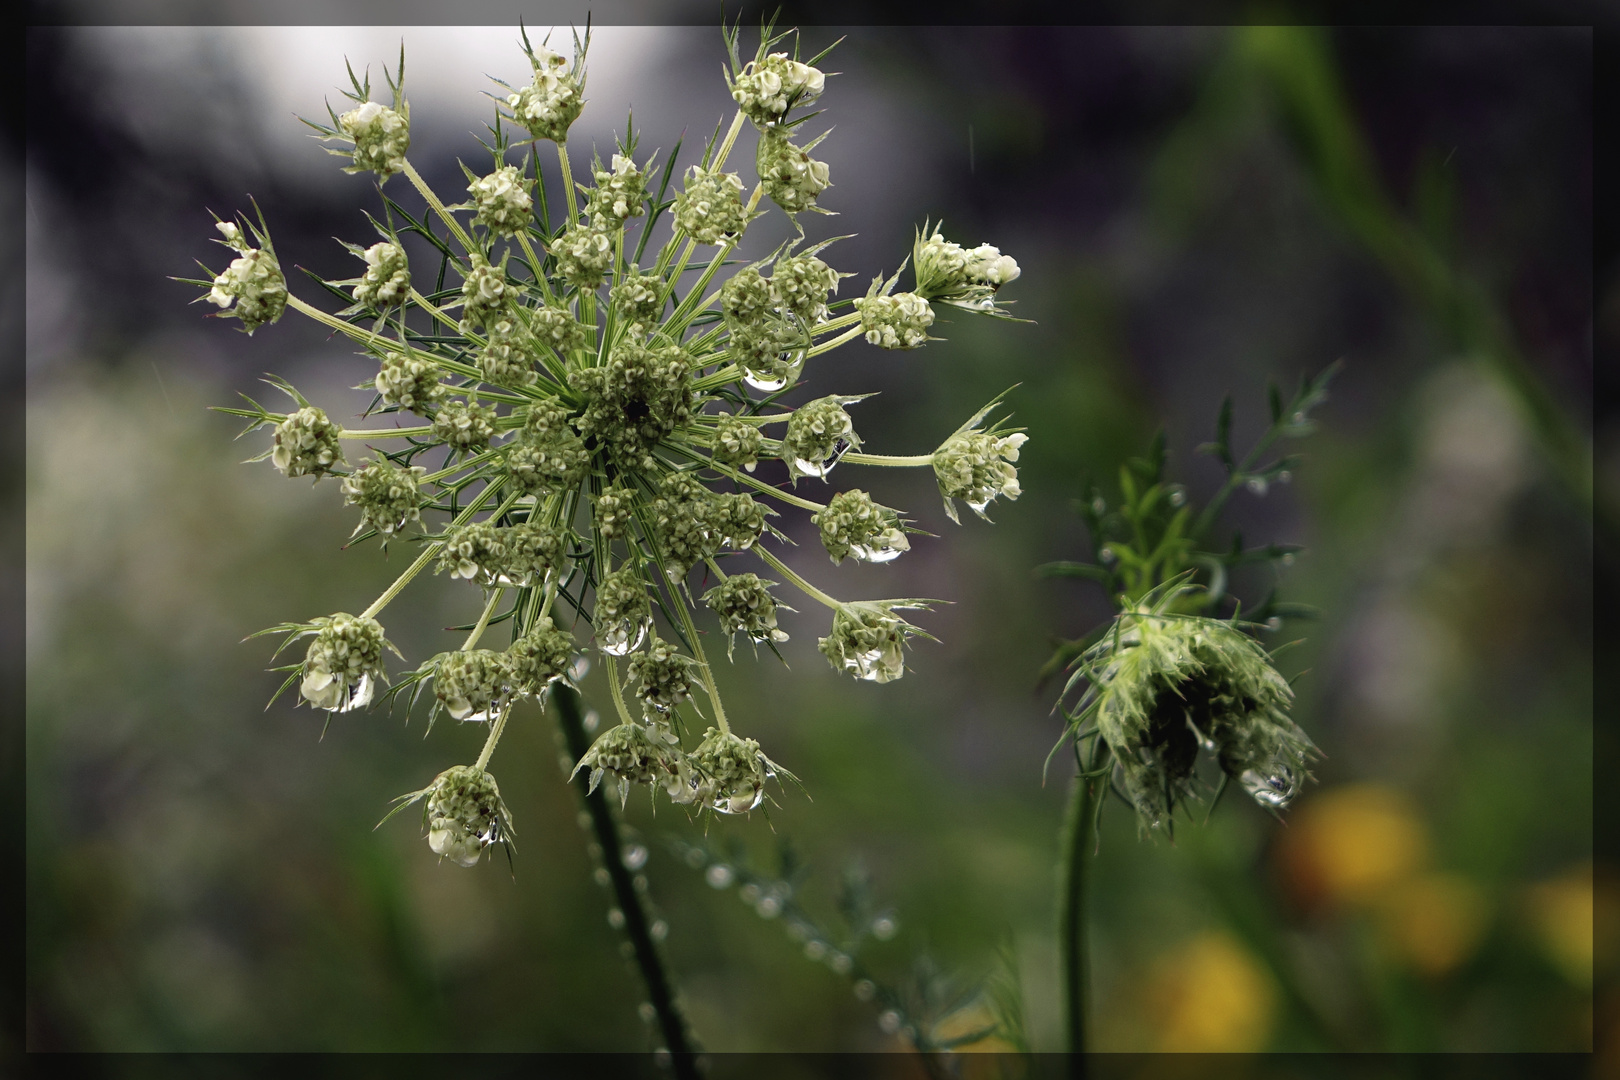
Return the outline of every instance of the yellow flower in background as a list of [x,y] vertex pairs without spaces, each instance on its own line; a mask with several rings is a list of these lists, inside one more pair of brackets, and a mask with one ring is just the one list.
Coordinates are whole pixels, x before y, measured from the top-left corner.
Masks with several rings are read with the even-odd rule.
[[1165,1052],[1255,1052],[1265,1049],[1270,1040],[1276,1013],[1276,992],[1270,975],[1249,952],[1223,932],[1210,931],[1191,939],[1159,961],[1146,989],[1146,1009],[1155,1044],[1152,1049]]
[[[1572,868],[1559,877],[1532,886],[1528,892],[1526,907],[1530,928],[1545,955],[1565,978],[1578,987],[1589,987],[1593,984],[1595,935],[1594,931],[1595,899],[1593,864],[1588,860]],[[1614,915],[1614,907],[1619,907],[1611,885],[1603,891],[1610,920]]]
[[1291,890],[1307,906],[1361,906],[1381,898],[1390,888],[1412,876],[1428,862],[1429,832],[1412,802],[1399,791],[1377,784],[1344,785],[1321,793],[1297,810],[1280,840],[1278,854]]
[[1379,904],[1382,936],[1387,947],[1401,959],[1425,975],[1440,976],[1451,972],[1474,953],[1488,925],[1489,903],[1478,886],[1457,874],[1431,873],[1416,877],[1394,887]]

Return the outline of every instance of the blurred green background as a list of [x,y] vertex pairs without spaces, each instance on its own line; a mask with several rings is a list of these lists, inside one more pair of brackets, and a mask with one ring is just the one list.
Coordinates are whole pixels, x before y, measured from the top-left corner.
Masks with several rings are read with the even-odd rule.
[[[1058,637],[1078,637],[1110,610],[1093,585],[1036,580],[1032,567],[1087,551],[1073,500],[1166,429],[1172,474],[1200,501],[1223,477],[1195,452],[1231,392],[1240,446],[1264,427],[1265,387],[1345,361],[1293,483],[1235,499],[1222,530],[1306,547],[1280,579],[1241,582],[1322,609],[1283,668],[1299,678],[1298,718],[1327,756],[1283,824],[1234,798],[1168,843],[1141,842],[1118,804],[1105,814],[1093,918],[1097,1050],[1585,1050],[1619,1025],[1616,867],[1593,859],[1591,348],[1620,334],[1613,281],[1592,310],[1592,35],[1581,29],[854,28],[825,65],[831,217],[806,222],[812,237],[857,233],[828,252],[852,293],[896,267],[926,216],[963,243],[995,242],[1025,270],[1004,293],[1030,325],[947,316],[915,354],[849,346],[812,372],[807,394],[882,392],[855,415],[873,453],[922,454],[1001,389],[1032,436],[1019,465],[1024,496],[958,528],[945,519],[927,471],[840,470],[933,533],[895,564],[830,567],[805,520],[787,518],[794,568],[839,596],[940,596],[901,682],[875,687],[834,675],[815,651],[820,613],[786,617],[788,666],[745,656],[720,674],[730,714],[805,783],[765,817],[704,823],[633,797],[628,813],[690,1018],[703,1045],[721,1051],[902,1049],[877,1008],[739,894],[743,870],[772,880],[790,849],[797,903],[836,933],[839,884],[857,866],[898,931],[859,958],[944,1035],[990,1015],[981,987],[1015,988],[1031,1048],[1060,1050],[1054,867],[1069,772],[1041,767],[1061,728],[1035,675]],[[561,772],[552,719],[532,706],[515,717],[493,766],[519,830],[516,854],[464,870],[432,857],[411,814],[372,831],[391,799],[476,753],[482,733],[375,713],[332,720],[277,702],[260,627],[365,605],[402,567],[369,546],[340,551],[353,523],[333,485],[290,483],[250,458],[265,442],[206,409],[278,372],[337,417],[363,409],[368,363],[295,316],[248,339],[188,306],[193,258],[213,259],[210,217],[260,202],[284,262],[343,277],[376,195],[304,137],[291,111],[314,117],[342,78],[341,56],[378,66],[406,42],[416,164],[452,199],[486,108],[482,76],[524,77],[510,29],[33,29],[28,32],[27,1043],[36,1050],[605,1050],[653,1045]],[[729,117],[718,29],[598,27],[575,161],[634,113],[644,152]],[[391,607],[387,627],[413,665],[477,615],[475,591],[434,578]],[[694,869],[674,844],[720,853]],[[845,31],[805,30],[813,53]],[[1599,463],[1620,452],[1603,427]]]

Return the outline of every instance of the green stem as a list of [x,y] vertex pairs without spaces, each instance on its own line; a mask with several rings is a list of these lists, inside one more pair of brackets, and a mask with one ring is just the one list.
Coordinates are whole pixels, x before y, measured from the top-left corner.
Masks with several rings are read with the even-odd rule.
[[402,167],[407,178],[428,204],[443,221],[469,254],[479,250],[462,226],[449,212],[445,205],[431,189],[407,159]]
[[1093,739],[1090,754],[1076,748],[1080,773],[1074,784],[1065,821],[1062,846],[1060,910],[1059,930],[1065,1023],[1070,1053],[1078,1055],[1086,1051],[1089,950],[1087,919],[1088,868],[1097,817],[1108,781],[1109,748],[1100,736]]
[[919,467],[933,465],[934,455],[899,456],[877,455],[850,452],[843,455],[840,460],[853,464],[875,466],[910,467]]
[[[648,999],[654,1009],[665,1048],[669,1051],[674,1075],[682,1080],[698,1080],[696,1056],[686,1022],[675,999],[675,991],[658,946],[651,933],[647,914],[629,870],[624,865],[620,836],[606,788],[599,786],[594,792],[588,791],[588,770],[582,770],[573,781],[590,817],[593,835],[602,852],[602,858],[618,907],[624,918],[624,931],[632,945],[635,961],[648,991]],[[568,752],[576,762],[589,750],[590,738],[584,727],[581,700],[576,690],[558,683],[551,693]]]
[[773,569],[785,577],[805,594],[836,611],[842,608],[843,604],[827,594],[816,588],[788,567],[760,544],[756,542],[751,549]]

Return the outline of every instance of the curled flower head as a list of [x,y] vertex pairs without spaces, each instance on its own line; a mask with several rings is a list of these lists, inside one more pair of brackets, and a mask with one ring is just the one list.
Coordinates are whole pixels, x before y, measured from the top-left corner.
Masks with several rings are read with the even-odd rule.
[[648,706],[660,713],[667,713],[690,697],[692,688],[691,675],[692,660],[680,654],[676,646],[655,635],[644,650],[631,655],[627,663],[627,671],[630,678],[640,683],[635,695]]
[[1170,588],[1118,617],[1118,626],[1080,658],[1076,674],[1089,683],[1081,702],[1082,710],[1091,711],[1118,764],[1121,783],[1144,828],[1158,828],[1193,791],[1194,770],[1201,745],[1215,750],[1220,767],[1265,807],[1285,807],[1308,776],[1307,765],[1316,748],[1286,713],[1294,694],[1261,645],[1228,621],[1168,613],[1169,601],[1187,589]]
[[785,212],[793,214],[817,208],[817,197],[830,186],[829,168],[826,162],[812,158],[809,152],[817,143],[812,143],[802,148],[792,143],[786,131],[776,126],[761,135],[756,154],[756,168],[765,193]]
[[398,352],[388,352],[383,360],[373,385],[385,404],[399,406],[422,415],[448,393],[448,387],[441,380],[444,371],[431,357],[420,353],[407,354]]
[[511,819],[492,774],[473,766],[454,766],[439,775],[428,788],[404,798],[412,800],[426,796],[424,814],[430,848],[437,854],[465,867],[475,866],[485,848],[500,842],[510,843],[512,832]]
[[533,82],[508,96],[506,102],[511,111],[511,119],[524,128],[536,139],[545,139],[561,144],[566,142],[568,130],[579,115],[584,105],[580,72],[572,70],[568,57],[550,50],[543,44],[530,52],[533,75]]
[[343,459],[338,437],[339,428],[318,407],[306,405],[289,415],[275,428],[274,445],[270,457],[275,467],[287,477],[313,476],[318,479],[330,473],[334,465],[343,465]]
[[353,164],[343,170],[348,173],[374,172],[383,180],[403,169],[410,142],[408,103],[397,101],[398,111],[375,102],[367,101],[353,109],[340,115],[337,120],[341,132],[353,145],[351,155]]
[[442,654],[433,660],[435,694],[439,703],[453,719],[470,722],[488,722],[504,704],[512,689],[513,676],[505,654],[485,649],[471,649]]
[[747,813],[763,802],[765,782],[782,770],[764,754],[756,740],[737,736],[712,727],[707,730],[703,739],[688,757],[692,772],[696,804],[727,814]]
[[671,791],[672,797],[687,796],[684,801],[690,801],[690,770],[679,746],[679,739],[661,723],[622,723],[600,735],[575,767],[574,773],[589,769],[589,790],[594,792],[605,776],[618,785],[622,804],[627,798],[630,784],[644,784],[662,786]]
[[554,403],[542,400],[534,403],[519,439],[511,445],[506,456],[506,468],[516,485],[529,494],[543,495],[573,487],[583,479],[589,467],[590,456],[582,441],[569,424],[569,413]]
[[346,504],[360,506],[363,518],[355,531],[355,535],[368,528],[387,536],[403,529],[406,524],[420,520],[421,499],[418,488],[420,477],[427,472],[422,466],[397,467],[383,459],[367,464],[343,479],[341,485]]
[[788,635],[777,627],[777,605],[768,588],[777,583],[763,580],[752,572],[730,576],[702,596],[703,601],[716,615],[728,635],[743,634],[756,642],[781,642],[788,640]]
[[512,236],[526,228],[533,219],[533,203],[525,182],[517,166],[505,165],[486,176],[474,179],[468,186],[476,213],[474,221],[484,226],[497,235]]
[[407,299],[411,286],[411,277],[406,253],[400,245],[387,241],[382,241],[366,249],[361,256],[366,264],[366,270],[352,291],[353,300],[373,310],[383,310]]
[[845,451],[859,447],[860,443],[844,405],[856,399],[834,395],[814,400],[799,407],[790,418],[782,442],[781,453],[791,477],[810,476],[825,478]]
[[808,105],[820,96],[825,86],[825,76],[823,72],[788,56],[785,52],[768,54],[748,63],[730,80],[732,96],[746,116],[762,129],[773,128],[793,107]]
[[927,331],[934,321],[933,311],[926,299],[916,293],[879,294],[877,281],[873,287],[866,297],[856,300],[855,305],[861,316],[861,325],[866,341],[885,349],[902,350],[917,348],[928,340]]
[[514,321],[505,314],[493,319],[487,329],[487,344],[479,351],[478,362],[484,381],[492,385],[506,387],[520,387],[532,384],[537,377],[532,358],[525,349],[524,335]]
[[462,334],[477,330],[505,307],[510,286],[504,266],[491,265],[483,255],[475,251],[469,255],[469,263],[462,289],[463,317],[460,324]]
[[530,631],[511,644],[506,654],[507,667],[511,674],[515,691],[527,695],[537,695],[553,682],[567,678],[575,650],[573,637],[567,631],[557,627],[549,616],[542,616]]
[[640,646],[651,624],[652,615],[645,585],[633,566],[627,566],[603,577],[596,589],[595,623],[599,649],[609,655],[625,655]]
[[747,225],[749,216],[743,203],[743,182],[737,174],[713,171],[694,165],[687,170],[684,188],[676,197],[673,210],[676,227],[700,244],[726,244],[736,241]]
[[763,436],[759,428],[729,413],[720,413],[717,418],[713,448],[714,457],[722,463],[734,467],[741,467],[750,473],[754,471],[763,442]]
[[959,521],[953,500],[962,498],[978,516],[987,520],[986,507],[999,495],[1014,501],[1022,493],[1014,464],[1018,460],[1020,447],[1027,441],[1028,436],[1020,432],[1004,434],[966,429],[954,435],[933,454],[933,465],[946,511],[953,521]]
[[875,502],[867,493],[856,489],[836,494],[824,509],[812,515],[812,522],[819,526],[822,541],[835,565],[851,555],[862,561],[878,563],[891,561],[910,548],[898,512]]
[[584,212],[595,221],[600,221],[611,227],[622,226],[629,218],[645,214],[646,174],[627,156],[614,154],[611,161],[612,168],[610,172],[599,167],[593,171],[595,186],[589,194]]
[[495,408],[476,403],[452,399],[441,406],[433,418],[431,429],[433,437],[458,451],[467,452],[487,449],[494,434]]
[[267,235],[259,229],[252,230],[262,247],[253,248],[243,235],[240,225],[231,221],[218,221],[215,226],[225,238],[220,242],[239,254],[224,271],[214,277],[206,299],[221,309],[217,317],[235,317],[241,321],[243,330],[251,335],[259,326],[278,321],[284,311],[288,296],[285,278]]
[[818,639],[818,646],[834,670],[847,672],[862,680],[884,683],[900,679],[904,673],[904,644],[907,637],[923,633],[892,612],[897,608],[922,606],[921,602],[911,601],[845,602],[835,612],[829,637]]
[[374,619],[338,613],[332,616],[314,619],[312,625],[316,631],[301,668],[300,695],[314,707],[337,712],[345,712],[367,706],[373,697],[376,680],[385,678],[382,655],[387,644],[382,626]]
[[692,417],[691,365],[689,356],[678,347],[651,348],[626,343],[615,349],[606,363],[573,372],[569,382],[588,399],[578,423],[581,434],[604,445],[626,464],[643,465],[652,447]]

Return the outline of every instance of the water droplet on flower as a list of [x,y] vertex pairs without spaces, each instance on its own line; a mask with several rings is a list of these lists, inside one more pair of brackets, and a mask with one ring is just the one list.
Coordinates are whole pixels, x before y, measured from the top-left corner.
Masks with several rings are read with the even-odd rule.
[[593,878],[599,886],[608,886],[611,881],[611,876],[609,872],[606,868],[598,867],[593,871]]
[[841,952],[833,952],[828,959],[829,967],[838,974],[847,975],[853,969],[853,961],[851,957]]
[[1291,566],[1295,561],[1295,557],[1293,553],[1289,552],[1290,553],[1284,553],[1279,560],[1283,566]]
[[760,889],[755,883],[748,883],[739,890],[739,897],[743,903],[751,905],[756,904],[762,895]]
[[888,940],[893,938],[898,930],[898,923],[892,915],[885,914],[876,918],[871,925],[871,931],[874,937],[880,940]]
[[719,863],[709,867],[705,874],[705,879],[710,886],[716,889],[724,889],[732,883],[734,875],[732,870],[727,864]]
[[615,908],[611,908],[607,914],[607,920],[610,926],[615,929],[622,929],[625,924],[625,916],[622,910]]
[[1298,792],[1299,779],[1289,767],[1277,763],[1268,770],[1249,769],[1240,775],[1239,781],[1245,790],[1262,806],[1279,809],[1284,808]]
[[1282,625],[1281,617],[1273,616],[1267,619],[1265,626],[1268,630],[1275,631],[1281,629]]
[[1099,496],[1094,498],[1091,504],[1091,508],[1094,514],[1101,516],[1106,512],[1107,506],[1105,500]]
[[805,944],[804,953],[806,958],[812,961],[820,960],[827,953],[827,947],[824,942],[817,940],[812,940]]
[[575,658],[569,669],[569,677],[576,682],[584,678],[591,668],[591,663],[588,657],[581,655]]
[[649,929],[649,934],[652,939],[659,942],[663,941],[667,936],[669,928],[668,924],[665,920],[659,919],[652,923]]
[[701,849],[695,848],[689,848],[685,854],[685,860],[688,866],[694,869],[701,868],[707,860],[707,856]]
[[764,919],[771,919],[781,913],[782,901],[775,896],[766,896],[759,901],[756,907],[757,914]]
[[1168,498],[1171,506],[1176,507],[1182,507],[1186,502],[1186,496],[1185,489],[1180,485],[1175,485],[1170,489]]
[[650,1024],[656,1020],[657,1014],[655,1007],[649,1002],[643,1002],[638,1007],[638,1013],[643,1021]]
[[1116,561],[1117,556],[1112,547],[1108,545],[1104,545],[1099,552],[1099,557],[1102,563],[1106,565],[1110,565]]
[[1264,496],[1268,489],[1268,483],[1266,479],[1258,476],[1254,476],[1249,478],[1246,482],[1246,488],[1255,495]]
[[647,862],[649,855],[647,847],[641,844],[631,844],[625,848],[621,855],[622,862],[626,868],[632,871],[639,870]]
[[898,1032],[901,1026],[901,1018],[899,1013],[891,1009],[883,1012],[878,1019],[878,1025],[882,1031],[888,1034],[894,1034]]
[[582,726],[587,733],[596,733],[600,724],[600,715],[596,710],[592,709],[587,711],[582,720]]
[[863,979],[856,982],[853,987],[854,996],[859,1000],[864,1001],[870,1001],[875,994],[876,988],[874,983],[871,980]]

